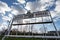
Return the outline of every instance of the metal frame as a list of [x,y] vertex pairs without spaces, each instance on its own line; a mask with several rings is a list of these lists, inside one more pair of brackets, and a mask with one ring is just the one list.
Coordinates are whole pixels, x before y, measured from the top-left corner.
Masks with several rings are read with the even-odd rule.
[[26,35],[28,36],[18,35],[4,35],[7,37],[18,37],[29,38],[57,38],[55,39],[60,38],[60,36],[34,36]]
[[[60,38],[59,34],[55,25],[52,17],[49,11],[50,16],[52,21],[48,22],[41,22],[31,23],[19,24],[12,24],[16,17],[11,20],[9,27],[7,31],[8,32],[7,35],[6,35],[1,39],[4,40],[4,38],[8,36],[11,37],[31,37],[42,38]],[[22,35],[9,35],[11,30],[12,25],[30,25],[39,24],[43,24],[44,27],[44,24],[49,24],[47,23],[52,23],[53,24],[57,34],[57,36],[37,36],[31,35],[33,36],[27,35],[29,36],[25,35],[24,36]],[[25,15],[24,13],[23,15]],[[33,14],[32,13],[32,15],[33,15]],[[38,17],[39,17],[39,16],[38,15]],[[41,17],[42,17],[42,16],[41,15]],[[29,16],[29,18],[30,18],[30,17]],[[32,17],[31,16],[31,18],[32,18]],[[23,19],[23,18],[22,17],[22,19]],[[24,19],[25,19],[25,18],[24,17]]]

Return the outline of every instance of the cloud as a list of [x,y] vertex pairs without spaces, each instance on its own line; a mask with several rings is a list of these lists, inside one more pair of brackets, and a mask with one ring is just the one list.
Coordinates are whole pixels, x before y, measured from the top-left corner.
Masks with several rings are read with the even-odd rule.
[[56,2],[56,6],[55,11],[60,14],[60,8],[59,10],[60,6],[60,1],[58,0]]
[[54,18],[55,22],[59,20],[60,16],[60,8],[59,10],[60,6],[60,0],[57,0],[56,2],[56,6],[54,10],[52,11],[51,12],[52,17]]
[[24,4],[25,2],[25,0],[17,0],[19,3]]
[[4,2],[0,1],[0,16],[3,16],[1,17],[2,19],[1,20],[3,21],[0,26],[0,31],[3,31],[7,29],[8,25],[7,21],[11,19],[12,18],[7,17],[9,16],[4,16],[6,13],[7,12],[11,11],[11,8],[8,6],[9,5]]
[[[41,8],[38,6],[39,4],[38,2],[27,2],[26,7],[25,7],[27,10],[31,10],[31,11],[38,11]],[[39,8],[39,9],[38,8]],[[37,10],[38,9],[38,10]]]
[[13,14],[11,14],[7,15],[11,18],[13,18]]
[[56,17],[57,15],[55,11],[50,11],[52,18]]
[[34,12],[35,11],[41,11],[46,10],[53,6],[55,3],[55,1],[53,0],[44,0],[46,1],[42,0],[38,0],[40,1],[32,2],[27,2],[26,7],[24,7],[28,10],[30,10]]
[[9,6],[8,8],[8,5],[5,3],[1,1],[0,2],[0,13],[6,14],[5,13],[6,11],[10,11],[11,10]]
[[28,10],[35,11],[40,11],[40,7],[42,11],[42,9],[40,3],[41,2],[29,2],[27,3],[25,8]]
[[0,31],[5,31],[8,27],[7,22],[2,22],[4,23],[0,24]]
[[7,16],[3,16],[2,19],[6,21],[10,21],[11,19],[11,18]]
[[14,2],[13,4],[18,5],[19,3]]
[[23,14],[26,13],[26,10],[17,5],[18,6],[12,6],[11,9],[12,9],[11,13],[15,15]]
[[[8,16],[3,15],[2,18],[3,22],[2,23],[10,21],[10,19],[11,21],[14,15],[16,15],[14,16],[25,13],[27,11],[19,6],[13,6],[13,4],[10,8],[6,3],[0,1],[0,11],[1,15],[4,14],[6,14],[6,12],[10,12],[8,14]],[[3,25],[2,26],[4,29],[4,27],[6,24],[1,24]],[[7,25],[9,24],[7,22],[7,24]],[[6,26],[6,27],[7,27],[8,26]],[[3,29],[2,29],[2,30],[3,30]]]

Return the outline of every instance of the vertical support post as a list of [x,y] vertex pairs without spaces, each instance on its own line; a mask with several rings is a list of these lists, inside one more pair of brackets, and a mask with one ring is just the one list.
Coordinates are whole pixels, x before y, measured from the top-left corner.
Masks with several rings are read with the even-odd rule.
[[[16,29],[16,35],[19,34],[17,33],[18,29]],[[16,26],[19,28],[19,25]],[[17,22],[18,24],[18,20],[16,20]]]
[[13,21],[13,19],[12,19],[8,29],[8,34],[7,35],[11,34],[10,33]]
[[[36,15],[34,15],[35,21],[36,24]],[[36,31],[36,33],[37,33],[37,32]]]
[[21,28],[21,34],[23,32],[22,29],[22,24],[21,26],[20,30]]
[[[17,31],[17,35],[18,35],[20,31],[19,28],[20,28],[18,24],[17,27],[18,25]],[[17,20],[17,22],[18,22],[18,21]],[[19,21],[19,23],[20,23],[20,22]]]
[[[22,31],[24,36],[25,36],[25,30],[23,29],[22,30],[24,31]],[[21,25],[21,28],[24,28],[22,27],[25,25]],[[24,19],[22,19],[22,23],[23,21]],[[22,17],[24,18],[24,16]]]
[[[7,29],[8,34],[7,35],[11,34],[10,33],[13,21],[13,18],[8,26],[8,31]],[[6,36],[4,35],[5,36],[1,39],[4,40]]]
[[[46,34],[46,32],[45,25],[43,23],[44,30]],[[43,16],[42,18],[42,23],[43,21]],[[43,35],[46,36],[46,35],[47,34]]]
[[31,31],[33,37],[33,23],[31,26]]
[[30,34],[30,23],[29,25],[29,36]]
[[59,35],[59,34],[56,27],[52,17],[49,11],[50,16],[52,21],[57,34],[58,37]]

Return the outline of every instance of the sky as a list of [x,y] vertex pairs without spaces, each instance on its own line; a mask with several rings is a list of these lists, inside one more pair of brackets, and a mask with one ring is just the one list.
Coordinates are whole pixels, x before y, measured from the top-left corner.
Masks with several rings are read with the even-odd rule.
[[[55,24],[58,30],[60,30],[60,0],[0,0],[0,31],[2,31],[4,27],[6,30],[8,26],[8,24],[10,21],[11,20],[12,20],[14,16],[21,14],[23,14],[27,13],[28,9],[29,10],[32,12],[42,11],[45,10],[49,10],[51,14]],[[52,26],[51,29],[53,29]],[[50,28],[49,26],[48,29]]]

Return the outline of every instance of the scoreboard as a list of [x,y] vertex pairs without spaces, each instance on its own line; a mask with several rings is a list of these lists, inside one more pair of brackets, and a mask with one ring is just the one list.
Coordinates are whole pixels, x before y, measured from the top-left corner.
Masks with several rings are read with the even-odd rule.
[[25,19],[38,17],[45,17],[50,15],[49,12],[50,11],[40,11],[36,12],[32,12],[34,13],[28,12],[26,14],[22,14],[15,16],[15,20],[16,18]]

